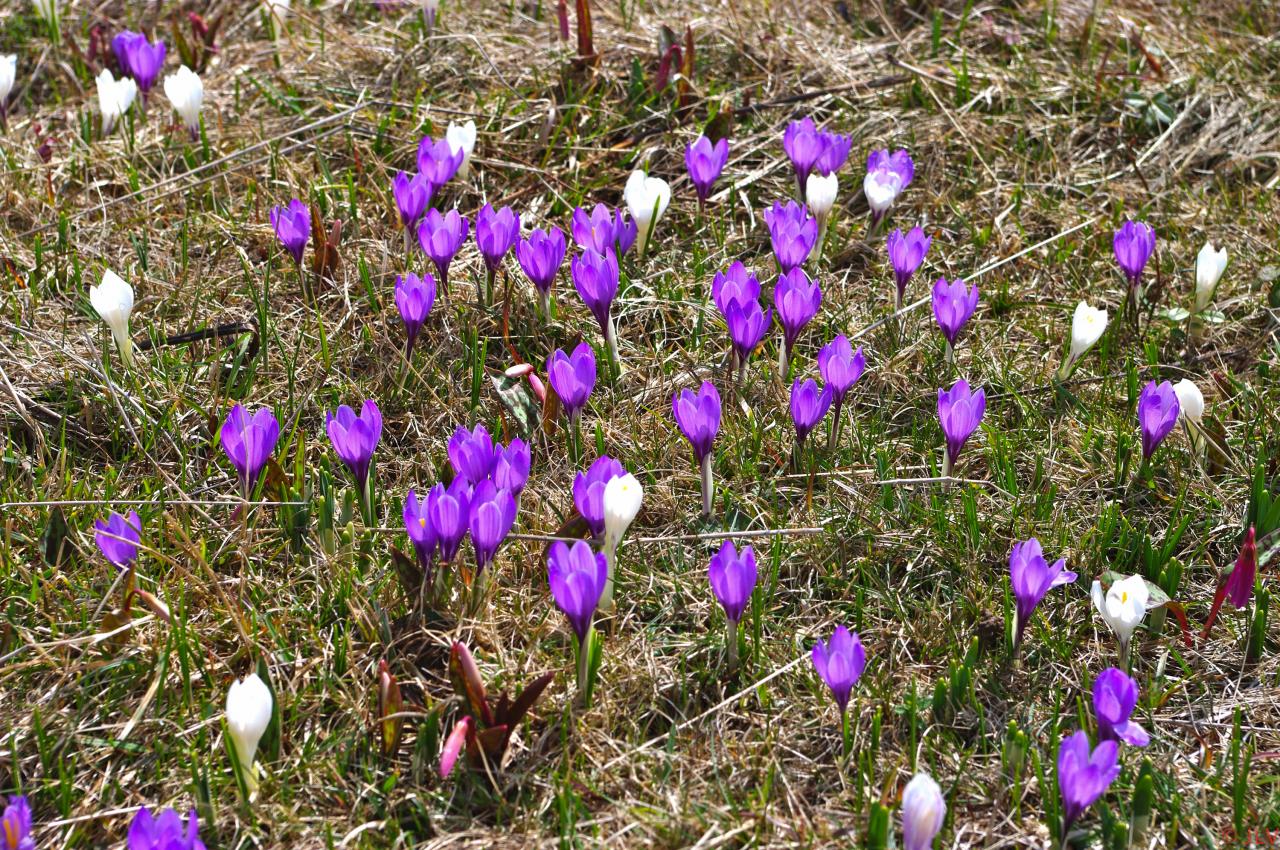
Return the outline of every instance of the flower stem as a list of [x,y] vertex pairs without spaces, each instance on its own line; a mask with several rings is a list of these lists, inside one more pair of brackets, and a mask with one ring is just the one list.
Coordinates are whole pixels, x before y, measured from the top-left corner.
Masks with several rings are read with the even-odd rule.
[[739,658],[738,623],[731,619],[726,619],[726,639],[727,661],[727,671],[731,676],[738,670]]
[[712,456],[709,451],[701,460],[701,488],[703,517],[711,517],[714,498],[714,482],[712,466]]

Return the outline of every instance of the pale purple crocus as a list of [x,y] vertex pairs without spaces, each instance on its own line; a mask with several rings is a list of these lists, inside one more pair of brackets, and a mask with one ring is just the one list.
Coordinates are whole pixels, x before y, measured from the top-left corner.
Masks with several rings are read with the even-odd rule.
[[467,532],[470,513],[471,487],[464,477],[458,476],[446,487],[442,484],[436,484],[429,492],[427,498],[428,523],[434,528],[440,559],[445,564],[453,561]]
[[779,277],[774,287],[773,298],[775,314],[783,330],[783,344],[779,353],[779,375],[786,377],[787,367],[795,344],[803,328],[816,316],[822,301],[821,289],[816,280],[811,280],[803,268],[795,268]]
[[131,823],[127,838],[127,850],[205,850],[205,846],[198,834],[198,818],[194,809],[189,812],[185,829],[180,817],[174,809],[168,808],[155,817],[144,807],[138,811]]
[[712,383],[704,381],[696,393],[686,388],[673,396],[673,415],[681,432],[690,443],[701,474],[703,516],[710,516],[714,493],[714,483],[712,473],[712,447],[720,426],[721,416],[721,400],[718,392]]
[[249,498],[261,472],[276,447],[279,435],[279,423],[271,409],[264,406],[252,414],[241,404],[235,404],[229,412],[220,431],[220,444],[237,473],[243,498]]
[[939,278],[934,284],[932,292],[932,306],[936,321],[947,342],[947,361],[954,364],[954,345],[961,331],[976,309],[979,293],[976,286],[966,287],[964,281],[959,279],[949,282],[944,278]]
[[731,541],[726,540],[709,562],[708,576],[714,595],[724,610],[727,625],[726,642],[729,670],[733,672],[738,662],[738,625],[750,600],[758,578],[757,563],[752,549],[748,544],[739,554]]
[[725,317],[738,365],[737,381],[740,386],[745,376],[748,359],[752,352],[760,345],[772,322],[773,309],[763,310],[756,300],[739,301],[735,300],[728,303],[726,310]]
[[830,175],[843,167],[847,160],[852,148],[852,140],[850,136],[825,131],[824,137],[823,151],[815,163],[814,170],[824,176]]
[[444,214],[435,209],[430,209],[423,218],[418,229],[419,244],[426,255],[433,263],[437,271],[438,283],[444,294],[447,302],[449,292],[449,266],[468,236],[469,221],[455,210],[450,210]]
[[782,202],[776,200],[772,207],[764,211],[764,218],[770,235],[771,243],[780,274],[785,274],[802,265],[809,257],[817,241],[819,227],[817,219],[809,215],[807,207],[794,201]]
[[499,445],[495,448],[495,461],[491,478],[497,486],[510,492],[515,499],[518,507],[520,496],[530,477],[532,459],[530,446],[519,438],[515,438],[507,447]]
[[594,352],[589,344],[582,342],[577,345],[571,355],[566,355],[560,348],[553,352],[548,364],[548,375],[552,388],[556,393],[571,423],[576,425],[582,409],[586,404],[597,380],[597,366]]
[[432,566],[437,542],[435,527],[431,521],[429,509],[430,500],[426,493],[420,499],[413,489],[409,489],[402,512],[406,532],[413,546],[419,563],[427,578],[426,585],[431,585]]
[[492,303],[492,292],[494,280],[503,260],[519,238],[520,228],[519,217],[509,206],[496,210],[488,203],[477,214],[475,231],[476,241],[485,264],[487,273],[483,304]]
[[515,250],[520,267],[538,292],[540,310],[544,318],[549,318],[552,287],[562,265],[566,252],[566,240],[563,231],[553,225],[546,230],[534,229],[529,236],[517,242]]
[[982,421],[985,411],[986,400],[984,388],[972,394],[967,381],[960,379],[948,390],[938,389],[938,413],[946,444],[942,467],[942,477],[949,477],[964,445]]
[[483,595],[485,569],[493,560],[499,548],[513,527],[517,512],[517,507],[513,495],[505,489],[499,489],[491,480],[485,480],[476,486],[470,501],[469,529],[471,534],[475,557],[477,575],[476,594]]
[[716,272],[713,279],[712,290],[712,298],[721,314],[727,318],[729,304],[734,301],[746,302],[759,300],[761,289],[759,281],[740,261],[734,261],[724,272]]
[[418,224],[425,213],[435,188],[421,172],[410,175],[402,171],[394,176],[392,182],[392,192],[405,236],[406,254],[411,250],[413,236]]
[[456,151],[446,138],[435,140],[428,136],[420,140],[417,158],[419,170],[433,187],[440,187],[444,185],[456,175],[465,157],[465,151],[459,147]]
[[694,142],[686,146],[685,161],[690,179],[694,185],[699,201],[700,209],[704,206],[716,181],[720,176],[727,162],[729,149],[727,139],[722,138],[713,144],[704,134]]
[[411,273],[403,276],[397,275],[394,293],[395,302],[406,331],[406,344],[405,353],[406,361],[410,358],[417,338],[434,303],[436,292],[435,280],[429,272],[420,276]]
[[886,148],[871,151],[868,157],[867,170],[863,185],[864,193],[871,211],[873,229],[879,224],[900,193],[910,184],[914,175],[914,162],[906,150],[898,150],[891,154]]
[[1047,562],[1040,543],[1035,537],[1014,544],[1009,561],[1009,568],[1012,590],[1016,603],[1016,617],[1013,642],[1015,652],[1020,645],[1031,616],[1050,589],[1075,582],[1078,574],[1065,570],[1065,559],[1059,559],[1051,565]]
[[1138,416],[1141,434],[1143,462],[1149,461],[1155,451],[1176,425],[1180,409],[1178,397],[1171,383],[1167,381],[1158,384],[1153,380],[1148,383],[1141,392],[1138,403]]
[[866,666],[866,655],[858,634],[850,631],[842,625],[838,625],[830,639],[825,642],[819,637],[812,649],[812,661],[818,674],[830,690],[842,716],[846,714],[852,688],[859,680]]
[[1150,740],[1148,733],[1137,723],[1132,720],[1131,716],[1137,704],[1138,694],[1138,685],[1125,671],[1110,666],[1095,678],[1092,690],[1093,705],[1098,725],[1098,737],[1100,741],[1119,741],[1138,747],[1146,747]]
[[163,67],[167,52],[166,43],[162,39],[152,43],[142,33],[126,31],[116,36],[112,42],[112,48],[123,71],[133,77],[144,96],[151,90]]
[[1116,260],[1129,282],[1131,293],[1141,294],[1141,276],[1154,251],[1156,238],[1154,229],[1144,222],[1126,221],[1113,235],[1113,248]]
[[627,471],[619,461],[606,455],[597,458],[586,471],[576,473],[572,487],[573,500],[576,509],[586,522],[593,535],[598,538],[604,533],[604,490],[610,480],[626,475]]
[[861,346],[855,351],[847,337],[841,334],[820,349],[818,359],[819,370],[824,383],[831,388],[833,397],[833,421],[830,431],[828,450],[832,451],[838,438],[841,426],[841,413],[844,400],[849,391],[865,372],[866,360]]
[[489,478],[493,471],[497,460],[497,447],[484,424],[477,424],[471,431],[459,426],[448,441],[447,452],[450,464],[456,475],[463,478],[473,486]]
[[137,557],[140,544],[141,521],[136,511],[131,510],[126,517],[111,511],[107,520],[95,520],[95,544],[106,559],[121,569],[128,568]]
[[896,287],[895,298],[895,312],[901,310],[905,296],[907,286],[912,276],[921,266],[931,244],[931,239],[920,227],[915,227],[905,234],[899,229],[895,229],[887,238],[887,248],[891,265],[894,271]]
[[294,260],[296,265],[300,268],[304,251],[311,234],[311,219],[310,212],[306,205],[297,199],[292,199],[286,206],[274,206],[270,212],[270,220],[277,239]]
[[577,256],[571,259],[571,276],[576,289],[583,301],[598,323],[612,359],[616,362],[618,353],[616,334],[611,312],[612,305],[618,291],[620,275],[617,259],[613,250],[607,248],[603,254],[586,248]]
[[1058,783],[1063,805],[1063,817],[1062,832],[1064,840],[1074,824],[1090,805],[1102,796],[1119,774],[1118,747],[1115,741],[1102,741],[1091,751],[1089,736],[1085,731],[1079,731],[1064,739],[1060,746],[1057,763],[1058,771]]
[[565,614],[577,639],[578,648],[578,684],[580,692],[585,696],[588,690],[588,674],[589,654],[587,644],[595,613],[608,578],[608,564],[603,553],[595,553],[585,541],[575,541],[571,548],[563,541],[554,541],[548,552],[548,577],[550,589],[556,605]]
[[25,795],[15,795],[9,797],[0,820],[0,846],[0,850],[36,850],[35,840],[32,835],[33,821],[29,803]]
[[622,208],[614,210],[604,204],[596,204],[589,213],[583,207],[575,208],[572,216],[571,231],[574,242],[583,250],[589,249],[603,255],[607,250],[612,250],[620,257],[626,254],[635,242],[638,234],[638,228],[635,221],[625,217]]
[[362,498],[368,499],[369,472],[373,454],[380,440],[382,429],[382,417],[377,404],[372,400],[365,400],[359,415],[349,406],[341,405],[335,414],[326,412],[326,430],[336,453],[351,472],[362,493]]
[[792,385],[790,396],[790,409],[796,433],[797,459],[807,437],[826,415],[832,405],[833,393],[831,386],[827,385],[820,388],[813,379],[804,379],[796,378]]

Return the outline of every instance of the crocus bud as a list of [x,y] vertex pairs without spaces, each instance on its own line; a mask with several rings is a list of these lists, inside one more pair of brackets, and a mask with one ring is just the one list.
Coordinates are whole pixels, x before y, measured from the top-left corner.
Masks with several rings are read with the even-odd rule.
[[833,172],[825,176],[815,172],[811,172],[806,179],[806,201],[811,214],[818,220],[820,229],[825,225],[826,219],[834,205],[837,196],[838,186],[837,174]]
[[1215,250],[1212,242],[1206,242],[1197,255],[1194,312],[1199,313],[1207,307],[1214,293],[1227,264],[1228,256],[1226,249]]
[[200,77],[184,64],[176,73],[166,76],[164,80],[164,91],[175,111],[180,115],[193,140],[199,136],[200,120],[204,92],[203,83]]
[[1141,294],[1141,277],[1146,265],[1154,251],[1156,238],[1154,228],[1144,222],[1127,221],[1113,235],[1113,248],[1116,260],[1129,282],[1131,289]]
[[899,150],[891,154],[887,149],[873,150],[868,156],[867,171],[863,185],[864,193],[872,214],[873,222],[878,223],[893,204],[898,196],[912,181],[914,174],[914,162],[906,150]]
[[1196,384],[1186,378],[1173,385],[1174,392],[1178,400],[1179,417],[1199,426],[1201,422],[1205,405],[1204,396]]
[[90,286],[90,298],[91,304],[111,330],[124,365],[131,368],[134,364],[131,339],[129,335],[129,320],[134,302],[134,294],[131,286],[112,271],[105,270],[100,286]]
[[117,120],[127,112],[137,96],[138,88],[137,84],[133,79],[126,77],[116,80],[108,69],[104,68],[96,79],[99,104],[102,117],[102,131],[104,135],[112,130]]
[[1104,593],[1099,581],[1095,580],[1091,588],[1091,598],[1103,619],[1116,635],[1120,644],[1122,661],[1127,659],[1130,640],[1134,631],[1144,618],[1149,597],[1149,590],[1142,576],[1135,575],[1117,581]]
[[1108,322],[1108,316],[1105,309],[1095,309],[1082,300],[1077,306],[1073,315],[1071,329],[1070,352],[1059,373],[1060,377],[1065,380],[1076,362],[1098,341],[1104,332]]
[[251,792],[257,788],[257,779],[254,764],[259,743],[271,720],[273,712],[273,699],[270,691],[263,681],[253,672],[243,679],[233,682],[227,693],[226,706],[226,723],[247,788]]
[[902,800],[903,840],[903,850],[929,850],[945,819],[946,805],[939,785],[925,773],[917,773],[904,789]]
[[17,60],[16,55],[0,55],[0,113],[4,112],[4,105],[15,84]]
[[450,123],[446,131],[446,139],[451,149],[456,153],[462,151],[462,160],[457,171],[457,177],[465,180],[469,173],[470,162],[477,138],[477,130],[474,120],[469,120],[464,124]]
[[715,182],[720,176],[727,161],[728,153],[728,141],[723,138],[713,144],[705,135],[699,137],[695,142],[686,146],[685,159],[687,170],[699,199],[700,206],[705,205]]
[[646,252],[647,243],[656,226],[668,207],[672,192],[667,182],[659,178],[649,176],[638,170],[631,173],[624,190],[624,200],[637,226],[637,249],[642,258]]
[[601,599],[600,607],[605,610],[612,609],[614,584],[616,572],[616,551],[622,537],[640,510],[643,498],[643,489],[638,480],[629,473],[610,479],[605,485],[603,495],[604,529],[604,550],[609,568],[609,574]]
[[462,718],[455,726],[441,750],[439,770],[441,779],[447,778],[451,773],[462,750],[471,734],[474,727],[474,719],[468,715]]
[[1178,395],[1168,381],[1158,384],[1153,380],[1146,385],[1139,396],[1138,413],[1144,461],[1149,460],[1161,443],[1168,435],[1175,425],[1180,415],[1180,406]]

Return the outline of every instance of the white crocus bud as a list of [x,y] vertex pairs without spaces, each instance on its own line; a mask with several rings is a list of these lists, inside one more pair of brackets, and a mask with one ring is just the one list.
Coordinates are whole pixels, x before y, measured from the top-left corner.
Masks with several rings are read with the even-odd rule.
[[199,137],[200,117],[203,101],[204,89],[202,79],[184,64],[176,73],[166,76],[164,80],[164,91],[174,109],[181,117],[193,139]]
[[91,304],[111,330],[122,360],[126,367],[132,368],[134,364],[131,339],[129,335],[129,320],[134,303],[134,295],[132,287],[111,270],[105,270],[100,285],[90,287],[89,295]]
[[1092,600],[1104,620],[1116,635],[1120,644],[1120,655],[1122,662],[1127,661],[1130,640],[1134,631],[1144,618],[1149,597],[1149,591],[1145,580],[1139,575],[1134,575],[1115,582],[1104,595],[1100,582],[1094,579],[1091,589]]
[[600,600],[600,607],[604,610],[611,610],[613,606],[614,583],[616,572],[616,552],[621,539],[639,511],[643,500],[643,487],[631,473],[613,478],[606,484],[603,495],[604,523],[605,527],[603,549],[608,565],[608,578]]
[[1204,412],[1205,402],[1203,394],[1196,384],[1186,378],[1176,383],[1173,387],[1179,403],[1179,416],[1199,427]]
[[434,28],[440,4],[440,0],[421,0],[425,30],[427,36],[430,36]]
[[931,850],[934,839],[943,825],[946,813],[946,804],[941,789],[933,779],[924,773],[917,773],[904,789],[901,808],[903,824],[903,850]]
[[16,80],[17,56],[13,54],[0,55],[0,114],[4,111],[5,102],[13,90]]
[[629,177],[624,190],[624,200],[637,227],[636,250],[642,258],[645,254],[648,241],[658,222],[668,207],[672,193],[667,182],[659,178],[647,176],[643,171],[635,170]]
[[291,10],[291,0],[262,0],[262,14],[268,23],[275,38],[279,38],[283,31]]
[[1202,312],[1209,304],[1227,264],[1228,258],[1226,249],[1215,250],[1211,242],[1206,242],[1197,255],[1196,266],[1195,313]]
[[450,123],[446,132],[446,138],[451,150],[456,154],[460,149],[463,153],[463,160],[457,172],[459,179],[465,179],[469,173],[472,154],[476,143],[477,135],[476,125],[473,120],[469,120],[464,124]]
[[273,699],[270,691],[262,680],[254,672],[241,680],[233,682],[227,693],[226,706],[226,723],[246,785],[251,793],[258,786],[254,764],[259,743],[271,720],[273,712]]
[[901,189],[899,177],[892,173],[870,172],[864,178],[864,195],[873,214],[878,217],[888,210],[893,204]]
[[811,172],[808,176],[806,182],[806,201],[811,213],[819,221],[820,226],[824,225],[827,217],[834,205],[837,196],[838,184],[837,174],[833,172],[825,177],[817,172]]
[[117,81],[108,69],[104,68],[96,79],[99,104],[102,117],[102,131],[104,135],[110,132],[117,120],[127,112],[132,105],[137,95],[137,83],[131,78],[126,76]]
[[1108,321],[1106,309],[1095,309],[1082,300],[1077,306],[1072,317],[1070,350],[1060,372],[1060,376],[1063,380],[1069,375],[1076,362],[1100,339],[1106,328]]

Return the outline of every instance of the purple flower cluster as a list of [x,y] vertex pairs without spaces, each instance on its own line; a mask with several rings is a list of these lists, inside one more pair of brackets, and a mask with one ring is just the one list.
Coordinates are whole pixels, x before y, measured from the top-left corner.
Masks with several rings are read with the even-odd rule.
[[713,279],[712,297],[727,324],[734,355],[739,367],[739,381],[745,372],[747,362],[751,354],[761,343],[771,323],[773,310],[764,311],[760,304],[760,284],[757,278],[747,270],[741,262],[734,261],[726,271],[717,273]]
[[799,191],[803,193],[809,174],[815,172],[825,176],[839,170],[847,160],[852,144],[852,138],[818,128],[809,116],[789,124],[783,134],[783,147],[793,166]]
[[122,72],[133,78],[144,95],[152,89],[164,65],[167,49],[164,40],[150,42],[144,34],[132,31],[125,31],[118,34],[112,39],[111,47]]

